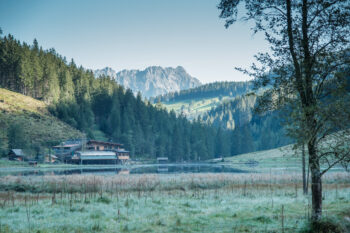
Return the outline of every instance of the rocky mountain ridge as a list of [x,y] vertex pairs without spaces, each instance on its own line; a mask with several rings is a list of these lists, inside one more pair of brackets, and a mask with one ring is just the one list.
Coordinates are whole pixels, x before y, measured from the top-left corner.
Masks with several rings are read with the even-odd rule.
[[142,70],[124,70],[117,72],[112,69],[108,67],[94,71],[95,78],[104,75],[109,76],[112,78],[118,83],[126,88],[130,88],[134,93],[141,92],[142,96],[147,98],[156,96],[168,93],[187,89],[196,87],[202,84],[197,78],[193,77],[187,73],[185,69],[181,66],[177,66],[176,68],[168,67],[164,68],[159,66],[152,66]]

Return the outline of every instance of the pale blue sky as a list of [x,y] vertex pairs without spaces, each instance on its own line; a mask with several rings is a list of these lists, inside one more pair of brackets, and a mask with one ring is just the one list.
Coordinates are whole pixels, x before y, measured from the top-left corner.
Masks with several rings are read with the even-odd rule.
[[267,44],[263,39],[262,35],[252,35],[249,23],[238,23],[228,29],[224,29],[224,21],[218,17],[219,11],[216,6],[220,0],[55,0],[0,0],[0,26],[5,34],[12,33],[17,39],[31,43],[35,37],[44,49],[53,48],[68,59],[74,58],[76,63],[90,69],[102,68],[108,66],[118,71],[125,69],[143,69],[150,65],[169,66],[174,67],[181,65],[193,76],[205,83],[220,80],[238,81],[250,78],[234,70],[234,66],[247,67],[254,61],[253,54],[267,49]]

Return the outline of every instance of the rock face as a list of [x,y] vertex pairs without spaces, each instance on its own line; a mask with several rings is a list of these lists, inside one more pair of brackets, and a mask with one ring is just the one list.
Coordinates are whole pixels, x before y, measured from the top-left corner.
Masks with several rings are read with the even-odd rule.
[[94,71],[94,75],[96,78],[101,76],[103,75],[108,76],[114,79],[115,79],[116,75],[116,70],[115,72],[112,68],[108,67],[106,67],[102,69],[98,69]]
[[187,73],[183,67],[179,66],[175,68],[169,67],[165,68],[157,66],[147,67],[145,70],[123,70],[117,73],[112,69],[107,67],[103,69],[94,71],[96,78],[103,74],[112,77],[118,83],[126,88],[130,88],[134,93],[141,92],[142,96],[149,98],[149,97],[153,97],[167,93],[196,87],[201,85],[201,83],[198,79],[191,76]]

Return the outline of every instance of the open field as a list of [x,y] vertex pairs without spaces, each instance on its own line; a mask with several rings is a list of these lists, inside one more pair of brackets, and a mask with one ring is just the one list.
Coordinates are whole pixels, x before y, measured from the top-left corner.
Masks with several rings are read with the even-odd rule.
[[291,145],[286,146],[274,149],[254,152],[250,153],[242,154],[230,157],[225,158],[225,162],[221,164],[232,164],[234,167],[234,164],[251,164],[252,166],[246,168],[251,171],[262,172],[270,172],[271,169],[274,172],[281,171],[292,172],[290,171],[299,172],[301,168],[301,155],[295,155]]
[[[102,176],[71,176],[15,177],[9,176],[0,178],[1,189],[0,200],[1,205],[0,214],[1,232],[160,232],[283,232],[296,232],[306,229],[305,225],[310,214],[310,196],[302,195],[300,174],[285,174],[284,176],[267,174],[198,174],[188,175],[137,175],[127,176],[119,175],[106,177]],[[344,228],[350,226],[350,173],[334,173],[325,176],[324,185],[324,215],[340,220]]]
[[[252,172],[267,173],[280,173],[301,172],[301,155],[299,154],[296,155],[292,149],[292,145],[288,145],[279,148],[249,153],[224,158],[225,162],[219,164],[234,166],[232,167],[238,167],[241,163],[241,168],[248,171]],[[331,169],[329,172],[344,171],[344,168],[339,165]]]

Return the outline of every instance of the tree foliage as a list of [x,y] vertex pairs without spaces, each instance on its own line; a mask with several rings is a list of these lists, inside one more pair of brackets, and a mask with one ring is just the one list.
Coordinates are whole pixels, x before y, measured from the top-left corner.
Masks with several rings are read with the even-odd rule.
[[[236,22],[240,3],[242,3],[246,9],[243,20],[250,20],[255,21],[254,32],[262,31],[271,47],[271,53],[260,53],[256,57],[258,64],[253,64],[250,71],[242,70],[255,78],[256,87],[266,86],[270,87],[259,101],[260,110],[264,111],[283,107],[289,104],[291,117],[286,122],[290,122],[289,132],[297,141],[300,145],[307,144],[312,182],[312,220],[317,221],[321,218],[322,208],[322,175],[332,167],[341,162],[348,165],[350,154],[348,149],[349,121],[349,93],[345,91],[349,64],[350,14],[350,2],[346,0],[299,0],[295,1],[287,0],[266,1],[254,0],[222,0],[218,6],[221,11],[220,17],[226,19],[226,27]],[[322,171],[321,165],[326,166]]]
[[234,97],[239,96],[246,93],[252,89],[253,83],[248,81],[246,82],[231,82],[226,81],[222,82],[216,82],[202,85],[198,87],[185,90],[182,90],[178,92],[174,92],[165,94],[163,95],[149,99],[154,102],[165,102],[178,101],[189,100],[199,98],[211,98],[221,96],[230,96]]
[[244,95],[237,97],[233,100],[225,102],[205,113],[202,118],[203,121],[214,126],[226,129],[233,130],[231,134],[231,140],[227,143],[232,145],[231,146],[230,154],[233,155],[279,147],[289,144],[293,142],[291,138],[287,136],[286,131],[285,124],[281,118],[282,111],[277,110],[268,112],[259,115],[254,113],[254,109],[257,104],[257,99],[256,95]]

